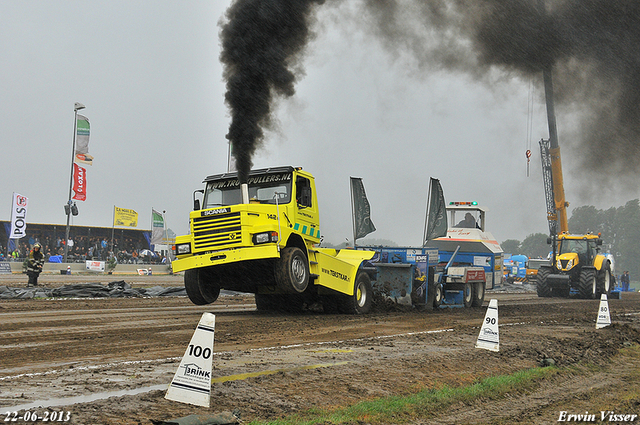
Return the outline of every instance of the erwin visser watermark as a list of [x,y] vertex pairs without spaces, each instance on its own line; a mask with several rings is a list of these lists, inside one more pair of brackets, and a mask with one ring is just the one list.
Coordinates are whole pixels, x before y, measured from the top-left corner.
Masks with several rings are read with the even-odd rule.
[[583,414],[575,414],[564,411],[560,411],[557,422],[613,422],[617,423],[624,422],[635,422],[638,418],[638,414],[630,414],[626,413],[622,414],[608,410],[606,411],[601,411],[598,413],[589,413],[588,411]]

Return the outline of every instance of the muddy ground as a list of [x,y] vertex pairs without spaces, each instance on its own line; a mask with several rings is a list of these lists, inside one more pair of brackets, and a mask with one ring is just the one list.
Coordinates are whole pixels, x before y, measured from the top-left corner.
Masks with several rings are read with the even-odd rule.
[[[579,414],[586,411],[615,410],[621,413],[640,414],[638,361],[617,356],[621,348],[632,347],[640,342],[640,293],[623,294],[622,299],[609,301],[613,325],[601,330],[594,329],[600,300],[540,299],[533,293],[493,293],[488,293],[484,307],[476,309],[450,308],[424,312],[402,311],[380,311],[364,316],[313,313],[283,314],[255,312],[252,296],[228,296],[209,306],[194,306],[185,298],[70,299],[0,300],[0,414],[10,411],[68,411],[71,424],[144,424],[188,415],[237,410],[244,421],[277,418],[314,407],[338,407],[381,396],[412,393],[420,389],[470,384],[484,377],[499,375],[539,366],[544,359],[551,359],[559,366],[591,364],[588,372],[563,375],[524,395],[513,394],[506,399],[480,400],[474,404],[456,405],[442,412],[421,412],[414,417],[399,419],[407,423],[523,423],[540,424],[557,423],[561,411]],[[164,395],[203,311],[216,314],[211,408],[205,408],[164,400]],[[500,330],[500,351],[496,353],[474,348],[489,298],[498,299]],[[134,286],[181,286],[180,276],[118,276]],[[40,282],[48,286],[114,280],[108,276],[41,276]],[[0,285],[19,286],[26,280],[22,275],[0,276]]]

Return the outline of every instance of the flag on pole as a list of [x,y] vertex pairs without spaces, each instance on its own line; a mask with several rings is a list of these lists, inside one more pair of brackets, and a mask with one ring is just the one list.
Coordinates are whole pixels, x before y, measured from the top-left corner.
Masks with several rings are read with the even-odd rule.
[[86,169],[74,163],[73,166],[74,173],[73,174],[73,188],[74,194],[72,198],[73,199],[81,201],[86,201]]
[[125,209],[114,206],[114,226],[118,226],[137,227],[138,216],[137,212],[131,209]]
[[438,179],[431,178],[430,185],[429,202],[427,215],[427,223],[423,243],[424,245],[428,241],[439,237],[443,237],[447,235],[448,222],[446,212],[446,205],[442,188]]
[[164,218],[161,213],[157,211],[152,208],[152,232],[150,242],[152,244],[163,244],[164,228]]
[[90,130],[90,126],[88,118],[82,115],[77,115],[76,132],[76,137],[75,160],[77,162],[92,165],[93,156],[88,155],[88,149]]
[[26,219],[28,203],[28,198],[19,194],[14,192],[13,195],[11,219],[11,227],[9,237],[11,239],[19,239],[26,236]]
[[370,233],[374,232],[376,229],[370,218],[370,205],[367,199],[363,183],[361,178],[351,177],[351,183],[352,205],[353,213],[354,235],[354,241],[365,236]]

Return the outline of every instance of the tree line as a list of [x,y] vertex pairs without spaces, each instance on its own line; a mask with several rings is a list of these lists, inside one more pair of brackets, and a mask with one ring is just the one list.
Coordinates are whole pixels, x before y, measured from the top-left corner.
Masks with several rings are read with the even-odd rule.
[[[614,254],[615,275],[620,275],[623,271],[628,270],[631,276],[640,276],[640,207],[640,202],[637,198],[629,201],[623,206],[600,210],[593,206],[583,206],[573,209],[571,216],[568,221],[569,231],[573,234],[580,234],[589,232],[600,233],[603,240],[602,252]],[[531,258],[546,258],[552,248],[547,243],[548,234],[536,233],[528,236],[521,242],[514,239],[505,240],[501,245],[505,253],[517,254],[524,254]]]

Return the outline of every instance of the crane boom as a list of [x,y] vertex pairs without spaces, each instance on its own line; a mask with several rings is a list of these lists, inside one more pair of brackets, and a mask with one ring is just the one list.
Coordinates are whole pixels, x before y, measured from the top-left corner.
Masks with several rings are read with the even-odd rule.
[[543,68],[543,73],[546,104],[549,132],[549,139],[540,141],[544,185],[545,183],[545,195],[547,202],[547,213],[550,232],[552,236],[564,232],[568,232],[568,227],[567,210],[568,204],[565,198],[560,151],[557,134],[553,95],[553,88],[551,70],[550,65]]

